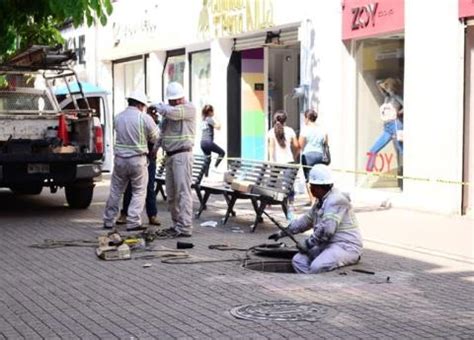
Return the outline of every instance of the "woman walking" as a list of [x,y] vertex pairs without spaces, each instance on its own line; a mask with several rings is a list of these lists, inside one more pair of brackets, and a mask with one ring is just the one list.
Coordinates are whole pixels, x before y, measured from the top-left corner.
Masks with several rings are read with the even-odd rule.
[[[295,131],[292,128],[285,125],[287,119],[287,115],[284,111],[278,110],[273,117],[273,128],[269,130],[268,137],[268,142],[269,160],[272,162],[286,164],[294,164],[299,152],[299,146]],[[289,203],[288,219],[293,219],[292,204],[294,203],[295,193],[292,187],[288,197]]]
[[[302,159],[303,171],[305,176],[306,182],[308,182],[309,170],[316,164],[323,163],[323,152],[324,144],[328,144],[328,136],[319,125],[315,124],[319,114],[313,109],[309,109],[304,112],[305,127],[303,128],[299,138],[299,144],[302,150]],[[307,190],[310,200],[311,207],[314,202],[314,197],[311,195],[309,186],[307,184]]]
[[[214,118],[214,111],[213,106],[208,104],[203,107],[202,112],[202,121],[201,128],[202,132],[201,143],[201,148],[204,154],[209,157],[209,166],[211,161],[210,157],[212,152],[217,153],[218,157],[215,163],[216,169],[220,163],[225,155],[225,151],[214,142],[214,129],[219,130],[221,126]],[[208,168],[205,175],[208,176]]]

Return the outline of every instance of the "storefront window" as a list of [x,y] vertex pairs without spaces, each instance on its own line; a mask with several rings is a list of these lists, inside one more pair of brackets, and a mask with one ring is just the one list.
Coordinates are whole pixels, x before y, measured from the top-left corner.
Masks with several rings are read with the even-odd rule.
[[143,59],[141,58],[132,61],[122,62],[114,64],[114,113],[116,114],[122,111],[126,106],[126,96],[131,92],[135,90],[145,91],[145,71]]
[[402,180],[395,177],[403,175],[403,118],[404,114],[403,105],[404,55],[404,38],[396,37],[366,39],[356,42],[357,80],[357,170],[368,174],[358,175],[357,182],[359,187],[392,189],[401,190],[403,186]]
[[[190,53],[190,62],[191,84],[190,82],[191,93],[190,98],[196,108],[196,123],[201,121],[201,111],[205,104],[212,104],[210,96],[211,91],[210,87],[211,81],[210,51],[208,50]],[[196,131],[196,141],[201,140],[201,130],[199,127]],[[195,152],[198,153],[201,151],[199,143],[195,143]],[[198,123],[198,127],[201,125]]]
[[163,76],[163,80],[164,90],[167,86],[170,82],[177,82],[184,85],[184,77],[185,61],[185,57],[184,53],[179,55],[168,55]]
[[210,56],[210,50],[191,53],[191,100],[194,104],[199,112],[205,104],[212,104],[210,101],[210,77],[211,73]]

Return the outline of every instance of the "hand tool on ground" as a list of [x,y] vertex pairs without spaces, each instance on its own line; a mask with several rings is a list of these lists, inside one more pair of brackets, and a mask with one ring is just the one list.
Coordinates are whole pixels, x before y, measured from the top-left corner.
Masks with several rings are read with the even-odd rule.
[[264,210],[263,212],[278,228],[287,236],[297,245],[298,245],[298,242],[294,236],[285,228],[277,221],[266,212]]

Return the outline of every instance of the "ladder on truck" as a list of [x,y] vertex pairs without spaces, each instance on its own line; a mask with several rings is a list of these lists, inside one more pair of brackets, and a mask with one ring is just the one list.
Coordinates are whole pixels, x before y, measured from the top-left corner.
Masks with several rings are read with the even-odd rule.
[[[88,112],[89,116],[92,110],[85,95],[81,84],[76,73],[67,63],[76,59],[76,54],[71,50],[63,51],[61,46],[51,47],[52,46],[34,45],[18,53],[9,59],[1,68],[2,70],[21,71],[25,72],[30,71],[35,72],[43,70],[43,77],[48,88],[52,89],[55,81],[60,78],[66,86],[77,114]],[[70,88],[73,82],[77,83],[77,90]],[[85,107],[81,108],[79,102],[84,103]]]

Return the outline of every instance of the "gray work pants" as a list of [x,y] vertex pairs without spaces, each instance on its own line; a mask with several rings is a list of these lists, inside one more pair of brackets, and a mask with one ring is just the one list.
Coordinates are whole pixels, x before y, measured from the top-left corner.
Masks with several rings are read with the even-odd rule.
[[115,220],[118,214],[120,202],[128,184],[130,181],[132,188],[132,196],[127,214],[127,228],[133,228],[141,225],[141,214],[144,208],[145,202],[148,179],[147,162],[147,157],[144,155],[128,158],[115,157],[114,162],[114,167],[111,179],[110,190],[110,194],[106,204],[104,215],[104,225],[109,227],[115,225]]
[[292,262],[293,267],[297,273],[313,274],[330,271],[340,267],[357,263],[360,258],[361,252],[341,244],[334,243],[329,245],[326,247],[313,247],[310,251],[309,255],[298,253],[293,257]]
[[177,231],[186,234],[192,234],[193,202],[191,184],[192,186],[192,174],[193,154],[190,152],[182,152],[166,158],[166,190],[168,206],[171,216],[173,224],[173,228]]

